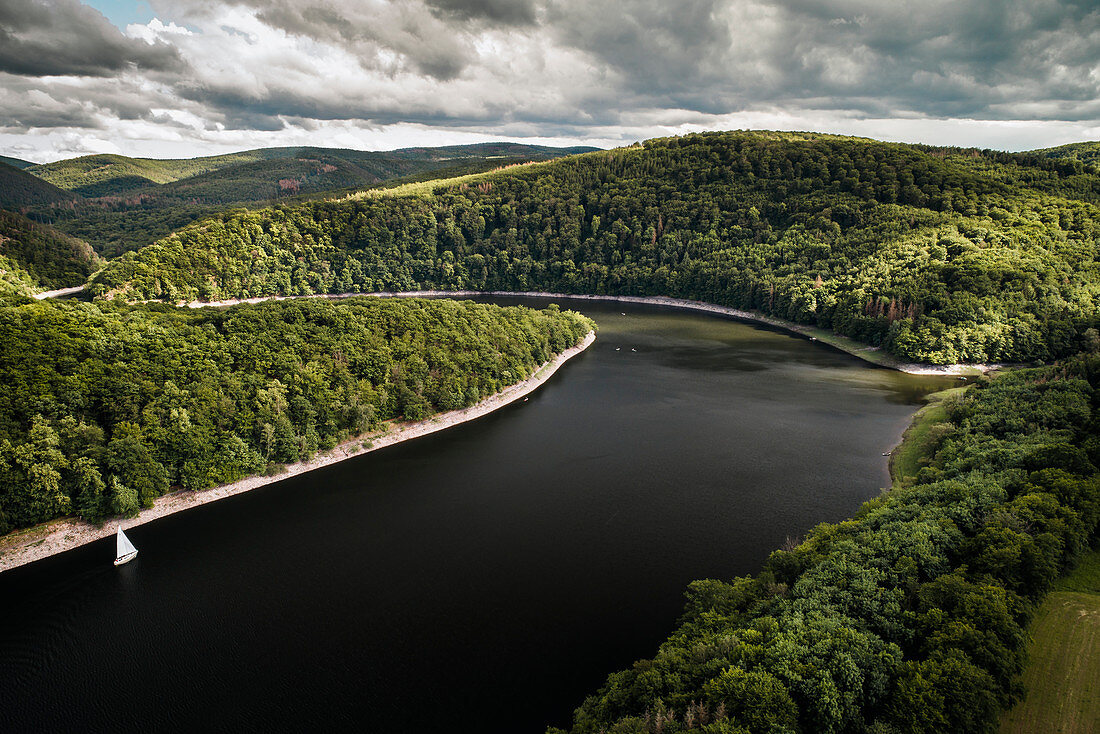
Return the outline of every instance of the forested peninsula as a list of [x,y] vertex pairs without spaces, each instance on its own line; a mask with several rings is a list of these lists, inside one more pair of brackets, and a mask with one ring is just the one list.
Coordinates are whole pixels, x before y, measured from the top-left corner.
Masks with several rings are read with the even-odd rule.
[[595,325],[584,316],[552,307],[545,311],[452,301],[357,299],[336,303],[312,300],[195,310],[160,305],[134,306],[107,303],[37,302],[10,296],[0,308],[0,380],[6,387],[0,394],[0,533],[72,514],[91,522],[134,514],[173,487],[198,491],[303,460],[392,420],[421,420],[435,413],[469,406],[525,378],[556,354],[577,344]]
[[146,248],[117,259],[92,279],[91,291],[100,297],[174,302],[279,295],[424,289],[537,291],[681,297],[750,310],[828,329],[884,349],[907,361],[930,363],[1044,361],[1076,354],[1095,336],[1098,277],[1094,245],[1100,232],[1100,181],[1092,163],[1043,155],[922,147],[819,134],[731,132],[652,140],[642,145],[358,196],[223,215],[196,223]]

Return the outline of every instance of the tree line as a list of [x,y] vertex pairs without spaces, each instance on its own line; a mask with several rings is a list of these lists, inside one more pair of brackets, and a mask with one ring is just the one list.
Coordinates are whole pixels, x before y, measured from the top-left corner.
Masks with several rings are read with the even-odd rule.
[[391,420],[420,420],[436,412],[466,407],[530,375],[536,366],[579,341],[595,324],[578,314],[553,307],[543,311],[454,301],[358,299],[336,303],[315,299],[201,310],[79,302],[33,302],[10,295],[0,307],[0,466],[0,533],[72,513],[95,523],[113,515],[131,516],[173,487],[200,490],[305,459]]

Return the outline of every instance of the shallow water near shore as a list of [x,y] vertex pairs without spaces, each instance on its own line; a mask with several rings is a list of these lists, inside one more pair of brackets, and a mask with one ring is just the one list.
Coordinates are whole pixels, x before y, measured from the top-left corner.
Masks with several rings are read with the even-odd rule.
[[[652,653],[676,623],[688,581],[755,573],[772,549],[821,522],[844,519],[889,482],[883,453],[894,447],[923,394],[962,382],[881,370],[802,338],[706,315],[625,304],[558,301],[598,320],[599,340],[527,400],[474,422],[128,530],[141,553],[134,563],[113,568],[113,538],[0,575],[0,707],[10,731],[358,728],[367,731],[539,732],[568,723],[572,710],[612,672]],[[542,307],[539,299],[491,299]]]

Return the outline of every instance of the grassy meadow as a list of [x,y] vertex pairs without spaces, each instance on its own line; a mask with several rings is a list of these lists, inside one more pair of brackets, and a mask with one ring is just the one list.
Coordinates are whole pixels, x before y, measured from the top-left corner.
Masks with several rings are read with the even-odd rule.
[[1094,551],[1084,557],[1075,571],[1057,582],[1054,591],[1045,599],[1031,626],[1030,661],[1022,679],[1027,691],[1025,699],[1003,717],[1001,734],[1033,734],[1037,732],[1084,734],[1100,731],[1100,551]]

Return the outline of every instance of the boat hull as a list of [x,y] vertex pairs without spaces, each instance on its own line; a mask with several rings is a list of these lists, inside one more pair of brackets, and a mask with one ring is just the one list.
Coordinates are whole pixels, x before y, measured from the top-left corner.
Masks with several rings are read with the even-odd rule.
[[132,560],[137,556],[138,552],[134,550],[134,552],[126,554],[122,556],[118,557],[114,561],[114,565],[119,566],[124,564]]

